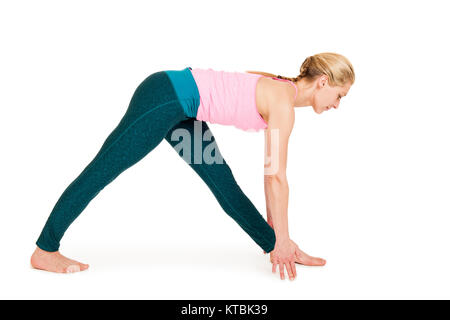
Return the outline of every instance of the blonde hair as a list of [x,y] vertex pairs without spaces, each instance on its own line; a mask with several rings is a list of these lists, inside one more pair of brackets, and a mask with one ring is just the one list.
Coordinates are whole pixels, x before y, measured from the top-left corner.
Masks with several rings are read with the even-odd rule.
[[299,75],[293,78],[276,75],[269,73],[257,71],[245,71],[249,73],[260,74],[266,76],[290,80],[294,82],[298,81],[303,78],[307,80],[307,82],[312,82],[322,75],[328,75],[329,86],[343,86],[349,82],[352,86],[355,81],[355,75],[353,67],[349,60],[342,55],[336,53],[326,52],[325,53],[321,53],[310,56],[305,59],[301,66]]

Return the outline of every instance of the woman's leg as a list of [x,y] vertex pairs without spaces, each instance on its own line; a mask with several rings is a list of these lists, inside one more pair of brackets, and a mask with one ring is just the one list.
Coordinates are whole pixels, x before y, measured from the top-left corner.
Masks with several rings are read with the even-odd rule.
[[[264,251],[269,252],[273,250],[275,243],[275,233],[253,204],[244,193],[236,182],[231,170],[218,149],[215,139],[206,122],[190,118],[179,123],[169,130],[165,139],[203,180],[208,186],[224,211],[240,225],[244,230]],[[205,142],[203,139],[206,132],[206,137]]]
[[106,186],[110,183],[121,173],[139,161],[159,144],[171,128],[179,122],[187,119],[171,85],[167,76],[162,72],[157,72],[146,78],[135,91],[126,113],[118,125],[107,138],[96,156],[62,194],[53,209],[36,243],[39,248],[45,251],[52,252],[58,251],[62,237],[70,225],[80,214],[93,198]]

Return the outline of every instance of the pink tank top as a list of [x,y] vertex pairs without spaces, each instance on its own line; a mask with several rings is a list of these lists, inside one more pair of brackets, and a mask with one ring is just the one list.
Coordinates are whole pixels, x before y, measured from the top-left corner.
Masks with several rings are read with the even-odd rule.
[[[210,68],[204,69],[194,68],[191,71],[198,88],[200,97],[200,103],[196,117],[197,120],[226,125],[232,125],[240,129],[247,131],[256,131],[267,128],[267,123],[258,112],[256,104],[256,88],[257,82],[263,75],[248,73],[236,72],[216,71]],[[289,80],[272,77],[274,79],[290,82],[295,88],[297,97],[297,88],[293,82]]]

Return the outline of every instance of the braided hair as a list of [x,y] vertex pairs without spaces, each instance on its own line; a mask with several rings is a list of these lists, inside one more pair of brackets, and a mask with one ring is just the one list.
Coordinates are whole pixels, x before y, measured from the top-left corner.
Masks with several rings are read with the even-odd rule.
[[309,68],[313,58],[314,57],[310,56],[305,59],[300,68],[300,72],[298,76],[294,77],[294,78],[277,75],[276,78],[288,80],[295,82],[300,80],[300,79],[308,76]]
[[292,78],[265,72],[253,71],[246,71],[248,72],[276,78],[288,80],[296,82],[303,78],[309,81],[314,81],[318,76],[327,75],[328,77],[329,84],[333,86],[337,85],[342,86],[346,83],[354,84],[355,80],[355,75],[353,66],[345,56],[336,53],[328,52],[324,52],[307,57],[303,62],[300,68],[300,72],[296,77]]

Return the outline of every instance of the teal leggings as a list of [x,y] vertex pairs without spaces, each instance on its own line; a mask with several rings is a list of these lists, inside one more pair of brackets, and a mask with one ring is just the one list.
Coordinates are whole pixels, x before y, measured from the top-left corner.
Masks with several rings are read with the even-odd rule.
[[[125,114],[117,126],[110,134],[95,157],[79,175],[65,190],[56,203],[36,243],[40,249],[51,252],[58,251],[62,237],[70,225],[98,193],[121,173],[139,161],[157,146],[162,140],[166,140],[175,150],[205,182],[225,212],[238,223],[241,227],[264,251],[269,252],[273,250],[275,243],[275,233],[241,189],[235,180],[231,170],[221,154],[206,122],[196,120],[191,116],[187,115],[182,105],[185,101],[179,98],[173,84],[165,70],[149,75],[137,88]],[[188,133],[193,140],[195,136],[194,127],[201,128],[201,137],[208,129],[210,138],[207,142],[200,138],[190,144],[190,150],[179,150],[179,142],[177,132]],[[214,147],[214,158],[221,158],[222,162],[198,161],[199,153],[210,152],[212,142]],[[193,208],[185,210],[196,210]]]

